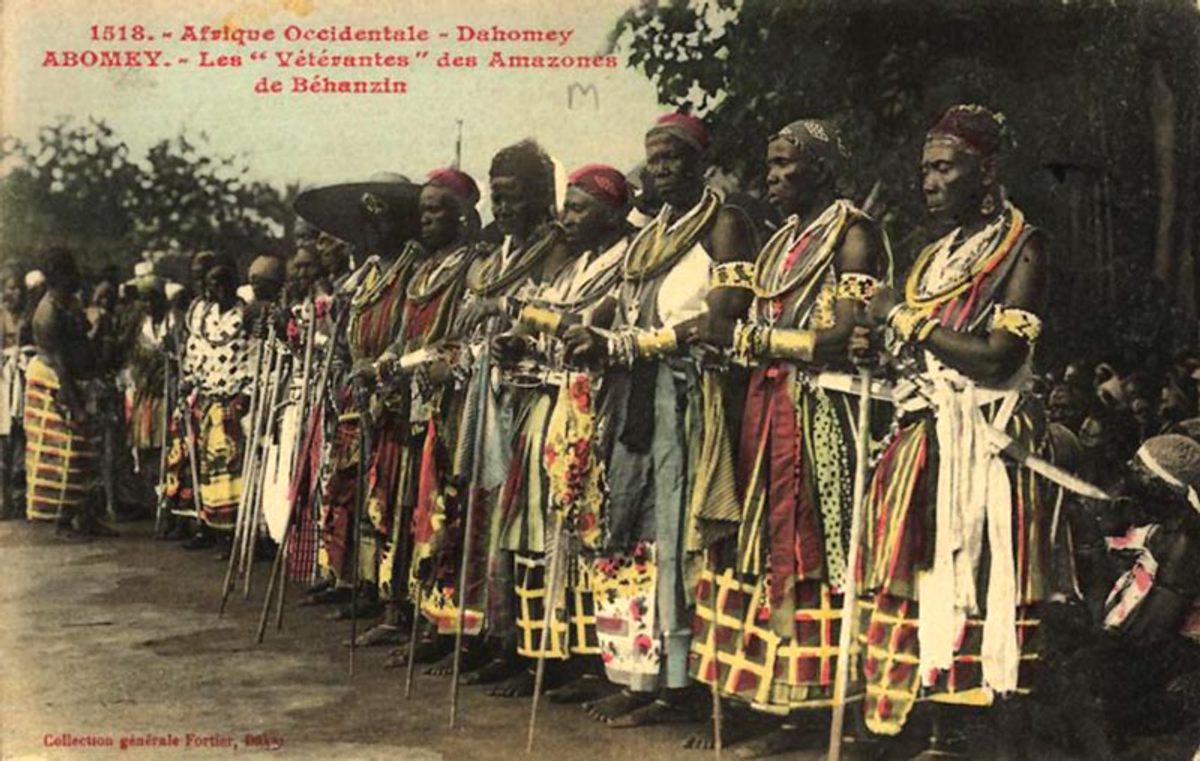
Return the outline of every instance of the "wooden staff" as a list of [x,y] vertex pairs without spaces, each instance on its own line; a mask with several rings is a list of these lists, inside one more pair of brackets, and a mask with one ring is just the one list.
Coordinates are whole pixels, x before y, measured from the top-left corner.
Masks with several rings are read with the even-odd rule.
[[535,679],[527,737],[526,753],[532,753],[535,735],[536,722],[545,673],[545,664],[548,646],[554,635],[553,627],[556,622],[556,614],[559,587],[565,570],[563,566],[566,555],[565,516],[564,511],[559,511],[556,517],[556,522],[553,547],[547,548],[553,550],[553,556],[547,555],[548,574],[547,597],[544,603],[543,630],[536,666]]
[[[714,673],[711,688],[713,719],[713,747],[715,755],[718,760],[722,758],[723,750],[723,728],[722,705],[720,690],[720,669],[716,638],[716,632],[720,611],[718,607],[719,599],[719,592],[714,584],[712,602],[713,618],[709,626],[709,646],[713,663]],[[713,568],[711,560],[706,565]]]
[[[249,599],[258,534],[258,528],[261,518],[267,447],[280,406],[278,398],[281,386],[284,367],[284,358],[275,345],[275,327],[273,319],[268,328],[268,350],[270,354],[272,369],[267,391],[267,402],[264,415],[260,415],[262,428],[256,449],[254,463],[257,463],[251,484],[252,494],[251,508],[244,541],[244,599]],[[243,477],[243,489],[246,482]]]
[[265,390],[262,380],[265,345],[261,343],[256,347],[255,358],[254,381],[251,396],[250,418],[251,422],[249,439],[243,451],[242,470],[243,489],[239,496],[238,513],[224,580],[222,586],[222,592],[218,616],[222,615],[233,587],[234,571],[240,558],[239,548],[244,531],[252,495],[247,478],[252,477],[255,450],[259,428],[257,421],[263,405]]
[[859,562],[863,505],[866,483],[868,447],[870,436],[871,372],[868,367],[860,371],[860,390],[857,424],[855,472],[853,484],[850,541],[842,583],[843,599],[832,716],[827,757],[831,761],[840,761],[845,717],[845,702],[848,685],[852,638],[855,630],[857,569]]
[[[467,512],[463,522],[463,543],[458,585],[458,597],[456,614],[455,641],[453,654],[449,726],[453,729],[456,725],[464,623],[471,558],[472,535],[474,530],[474,516],[478,508],[478,495],[483,476],[484,442],[489,404],[491,364],[490,330],[486,330],[484,343],[476,372],[479,395],[476,427],[472,444],[471,476],[467,501]],[[414,646],[410,645],[410,665]]]
[[421,615],[421,607],[422,591],[418,583],[413,603],[412,620],[411,624],[408,654],[404,687],[404,699],[409,699],[411,695],[414,671],[415,645],[418,634],[418,626]]
[[[261,611],[256,636],[256,643],[260,645],[263,641],[276,586],[283,567],[283,544],[281,544],[274,559],[268,579],[268,584]],[[287,539],[287,532],[286,528],[283,540]]]

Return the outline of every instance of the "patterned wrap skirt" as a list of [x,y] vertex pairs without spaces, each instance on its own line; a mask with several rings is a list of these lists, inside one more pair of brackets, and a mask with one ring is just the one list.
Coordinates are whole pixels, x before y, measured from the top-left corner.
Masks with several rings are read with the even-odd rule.
[[[980,706],[991,705],[994,693],[984,682],[982,660],[984,613],[967,616],[956,639],[952,666],[922,679],[920,672],[918,573],[929,566],[934,540],[938,445],[933,419],[927,413],[905,421],[884,450],[868,486],[865,513],[858,640],[863,648],[863,671],[866,687],[864,707],[868,729],[880,735],[899,734],[917,700]],[[1019,653],[1017,693],[1028,693],[1035,685],[1042,647],[1037,610],[1052,590],[1050,542],[1052,506],[1048,484],[1029,471],[1008,462],[1007,469],[1012,492],[1013,537],[1016,589],[1015,632]],[[1027,397],[1021,401],[1006,430],[1012,438],[1033,453],[1045,451],[1044,421],[1036,401]],[[985,579],[980,578],[976,588],[986,589]]]
[[93,427],[64,415],[64,408],[59,399],[61,390],[56,372],[38,356],[28,366],[24,401],[23,422],[26,436],[27,514],[30,520],[54,521],[58,519],[65,509],[71,510],[86,502],[97,483],[99,463],[99,440]]
[[203,410],[198,431],[198,453],[199,491],[201,500],[200,521],[213,530],[232,533],[236,524],[238,507],[242,490],[242,470],[245,442],[241,419],[245,405],[240,398],[228,399],[212,399],[201,405]]

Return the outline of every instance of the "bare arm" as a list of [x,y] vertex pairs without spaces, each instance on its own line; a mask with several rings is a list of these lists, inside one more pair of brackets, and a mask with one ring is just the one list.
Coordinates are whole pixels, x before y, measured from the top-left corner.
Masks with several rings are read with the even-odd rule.
[[83,401],[66,354],[72,348],[66,345],[69,339],[65,324],[65,317],[59,308],[46,297],[35,311],[33,319],[33,332],[39,355],[55,372],[60,388],[62,402],[75,414],[83,414]]
[[[875,277],[878,272],[878,262],[882,260],[883,243],[878,229],[873,222],[859,220],[847,228],[841,245],[835,255],[835,272],[840,276],[853,273]],[[813,331],[813,358],[815,362],[826,363],[842,361],[846,357],[850,337],[863,306],[862,302],[852,298],[839,297],[834,304],[834,324],[827,328]],[[774,329],[786,339],[790,335],[798,335],[807,331],[792,329]]]
[[[720,211],[709,234],[709,244],[708,249],[713,260],[718,263],[744,261],[753,262],[758,252],[756,237],[752,222],[744,211],[737,207],[725,206]],[[745,315],[752,301],[751,292],[740,288],[716,288],[710,291],[708,298],[709,310],[714,319],[733,322]]]
[[[923,343],[936,357],[955,369],[985,383],[999,383],[1010,377],[1026,359],[1031,348],[1028,342],[1010,332],[1003,330],[992,330],[985,336],[974,336],[938,326]],[[1035,235],[1025,242],[1000,302],[1004,305],[1040,314],[1044,308],[1048,278],[1045,252],[1041,240]]]

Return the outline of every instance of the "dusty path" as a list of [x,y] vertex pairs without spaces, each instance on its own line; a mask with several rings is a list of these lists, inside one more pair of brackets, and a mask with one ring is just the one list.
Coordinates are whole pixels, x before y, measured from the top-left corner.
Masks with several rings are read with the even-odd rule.
[[[0,759],[224,759],[265,754],[267,749],[248,746],[246,734],[282,744],[268,759],[522,759],[529,700],[489,698],[477,688],[463,687],[459,729],[447,730],[449,680],[417,674],[412,701],[402,700],[402,672],[382,669],[386,648],[361,649],[354,682],[347,677],[347,623],[325,621],[326,608],[298,608],[299,588],[290,587],[284,631],[270,630],[263,646],[253,643],[267,563],[257,564],[258,589],[249,602],[235,595],[224,618],[215,616],[224,566],[211,551],[184,552],[173,543],[152,540],[148,524],[121,524],[122,537],[75,545],[55,538],[51,527],[12,521],[0,523],[0,553],[4,582],[0,586]],[[578,707],[544,704],[535,757],[560,761],[607,759],[712,759],[714,754],[681,750],[680,742],[700,725],[613,731],[592,721]],[[1179,742],[1144,740],[1124,751],[1123,758],[1190,758]],[[179,747],[119,749],[122,736],[175,736]],[[63,734],[112,742],[112,747],[61,747]],[[815,761],[821,755],[815,750],[776,758]],[[1061,752],[1043,748],[1037,757],[1064,758]]]
[[[260,585],[249,603],[236,596],[222,620],[215,616],[223,567],[212,551],[184,552],[173,543],[153,541],[145,524],[122,524],[122,537],[77,545],[53,538],[51,527],[12,521],[0,523],[0,551],[6,580],[0,588],[0,758],[9,759],[56,758],[227,758],[256,751],[246,745],[245,734],[264,734],[282,740],[282,752],[271,757],[326,759],[492,759],[504,754],[522,757],[529,701],[490,698],[474,687],[461,690],[460,728],[448,730],[448,680],[417,674],[412,701],[402,700],[401,672],[381,668],[387,649],[361,650],[354,683],[347,678],[346,649],[339,644],[348,637],[348,624],[324,621],[326,609],[298,608],[299,589],[290,588],[283,633],[271,629],[263,646],[252,643],[268,564],[256,565]],[[536,757],[560,759],[706,757],[677,749],[688,728],[668,727],[630,731],[610,730],[589,720],[578,707],[543,704]],[[182,746],[157,750],[47,746],[62,734],[108,737],[118,744],[122,735],[174,734]],[[188,732],[204,741],[229,742],[224,748],[184,747]]]

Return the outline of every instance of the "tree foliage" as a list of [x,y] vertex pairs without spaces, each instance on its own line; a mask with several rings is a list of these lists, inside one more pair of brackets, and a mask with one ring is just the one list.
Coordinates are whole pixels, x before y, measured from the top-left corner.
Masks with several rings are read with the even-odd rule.
[[105,122],[90,118],[86,124],[64,119],[41,129],[32,144],[8,136],[0,141],[0,230],[0,262],[22,269],[34,265],[39,255],[50,245],[65,245],[74,250],[83,266],[94,273],[113,266],[126,272],[145,250],[189,252],[206,248],[224,251],[240,259],[276,247],[295,224],[287,189],[282,194],[271,185],[246,179],[249,168],[245,157],[211,155],[203,133],[197,139],[184,134],[157,142],[140,161],[131,156],[128,148]]
[[1156,221],[1162,213],[1156,188],[1156,129],[1151,74],[1157,65],[1173,99],[1177,141],[1167,160],[1175,162],[1179,233],[1169,271],[1184,276],[1158,284],[1157,307],[1164,321],[1172,304],[1189,308],[1194,304],[1194,237],[1187,222],[1196,214],[1195,96],[1200,32],[1196,7],[1183,0],[1142,1],[1126,0],[741,0],[646,2],[624,14],[612,40],[628,50],[630,63],[655,82],[662,103],[703,114],[714,131],[713,159],[752,189],[761,187],[766,138],[788,122],[805,116],[831,118],[840,124],[854,153],[859,198],[878,180],[900,273],[931,234],[921,204],[916,167],[925,130],[942,109],[957,102],[983,103],[1006,114],[1015,140],[1006,167],[1007,186],[1015,201],[1052,236],[1056,274],[1051,319],[1056,333],[1090,345],[1111,344],[1114,332],[1134,353],[1146,344],[1146,315],[1115,311],[1115,303],[1145,312],[1142,287],[1134,297],[1124,283],[1147,281],[1154,265]]

